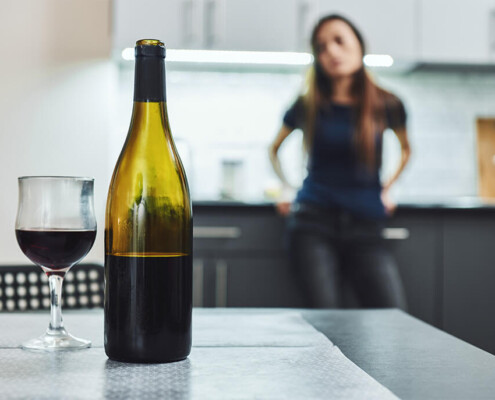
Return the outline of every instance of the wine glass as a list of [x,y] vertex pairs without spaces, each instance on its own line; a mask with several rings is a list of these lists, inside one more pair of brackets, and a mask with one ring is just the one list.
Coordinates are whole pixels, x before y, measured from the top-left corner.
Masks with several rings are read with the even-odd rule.
[[26,349],[56,351],[80,349],[90,347],[91,341],[74,337],[67,332],[63,324],[61,309],[61,299],[63,279],[68,270],[86,256],[94,242],[96,234],[96,224],[93,200],[93,188],[94,180],[90,178],[57,176],[31,176],[18,178],[19,188],[19,199],[15,230],[18,243],[24,254],[33,262],[41,267],[48,277],[51,301],[51,321],[44,335],[21,344]]

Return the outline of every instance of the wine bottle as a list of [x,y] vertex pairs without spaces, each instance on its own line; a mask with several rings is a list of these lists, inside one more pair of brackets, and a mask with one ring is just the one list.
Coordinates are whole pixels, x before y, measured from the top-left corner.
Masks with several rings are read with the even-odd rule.
[[135,73],[133,109],[129,132],[112,177],[107,200],[105,235],[105,352],[110,359],[127,362],[171,362],[187,358],[191,347],[192,284],[192,209],[186,176],[172,137],[166,108],[165,49],[163,43],[157,40],[138,40],[135,49]]

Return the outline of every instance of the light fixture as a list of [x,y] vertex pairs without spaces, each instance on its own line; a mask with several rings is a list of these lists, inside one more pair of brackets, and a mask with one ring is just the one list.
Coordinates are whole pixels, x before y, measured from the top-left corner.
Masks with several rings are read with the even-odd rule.
[[[313,56],[309,53],[289,52],[270,52],[248,51],[228,51],[206,50],[185,50],[167,49],[166,58],[167,62],[200,63],[225,64],[246,64],[269,65],[298,65],[303,66],[311,64],[313,60]],[[127,48],[122,51],[122,58],[125,60],[134,60],[134,48]]]
[[127,61],[129,61],[134,60],[135,56],[134,55],[134,48],[125,48],[122,52],[121,54],[123,59]]
[[375,54],[369,54],[364,56],[363,60],[365,65],[369,67],[390,67],[392,66],[394,62],[393,58],[389,55]]
[[[310,65],[313,61],[313,55],[309,53],[297,52],[272,52],[250,51],[235,51],[203,50],[167,49],[166,62],[193,63],[226,64],[277,65],[282,65],[305,66]],[[374,54],[369,54],[364,56],[363,61],[366,66],[371,67],[391,67],[394,63],[393,59],[390,55]],[[122,52],[122,58],[129,61],[134,60],[134,48],[125,48]]]

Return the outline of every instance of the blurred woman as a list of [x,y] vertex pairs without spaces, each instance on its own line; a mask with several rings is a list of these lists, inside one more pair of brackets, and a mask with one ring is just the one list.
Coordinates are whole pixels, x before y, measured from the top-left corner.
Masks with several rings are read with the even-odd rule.
[[[290,186],[284,175],[277,153],[284,140],[297,128],[304,132],[304,144],[308,154],[308,174],[293,203],[283,201],[276,206],[282,215],[290,213],[288,226],[290,259],[302,288],[308,306],[322,308],[338,307],[342,305],[341,285],[344,279],[353,285],[362,307],[406,307],[405,296],[396,263],[384,244],[381,233],[385,218],[393,213],[395,206],[388,196],[389,191],[409,160],[410,150],[406,128],[406,112],[400,99],[374,84],[364,65],[365,45],[362,35],[350,21],[340,15],[331,15],[321,19],[314,28],[311,38],[314,61],[308,75],[307,91],[297,99],[284,116],[282,126],[270,148],[270,158],[275,171],[286,187]],[[382,135],[387,127],[394,131],[401,145],[401,160],[395,173],[384,183],[380,182],[379,171],[381,165]]]

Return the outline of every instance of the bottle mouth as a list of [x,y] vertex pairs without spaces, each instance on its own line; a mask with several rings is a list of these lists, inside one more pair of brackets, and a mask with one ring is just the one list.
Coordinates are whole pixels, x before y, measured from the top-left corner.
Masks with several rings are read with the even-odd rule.
[[166,51],[164,43],[159,40],[155,39],[141,39],[136,42],[135,53],[135,57],[158,57],[165,58]]
[[149,46],[164,46],[164,43],[159,40],[155,39],[141,39],[136,42],[136,46],[146,45]]

